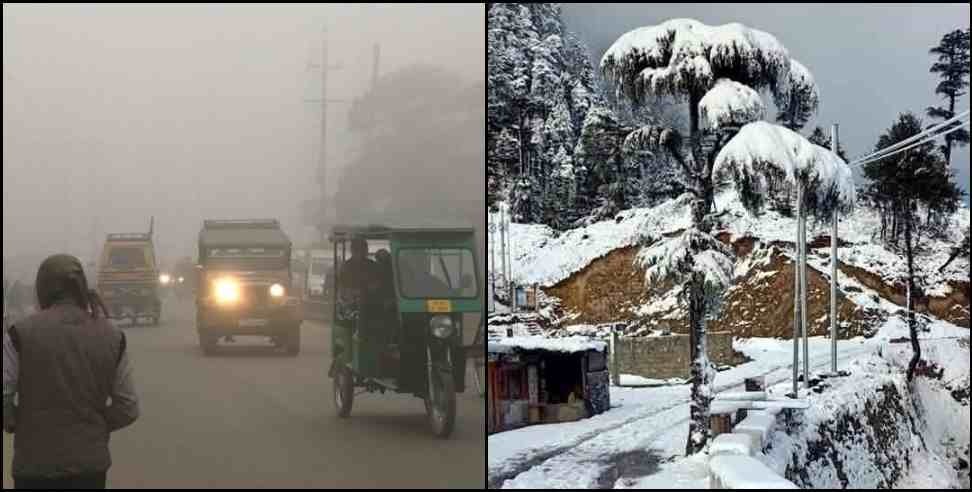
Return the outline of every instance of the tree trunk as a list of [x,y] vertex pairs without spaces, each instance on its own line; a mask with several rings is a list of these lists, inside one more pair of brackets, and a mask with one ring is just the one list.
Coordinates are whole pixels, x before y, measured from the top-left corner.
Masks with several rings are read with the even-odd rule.
[[686,449],[686,455],[690,456],[704,451],[710,436],[709,423],[710,407],[713,396],[711,392],[711,372],[706,347],[705,299],[702,287],[704,283],[704,275],[695,273],[690,282],[689,319],[690,327],[691,375],[693,382],[691,391],[689,433]]
[[908,291],[907,305],[909,330],[913,352],[913,356],[909,364],[907,378],[909,384],[913,381],[916,371],[921,359],[921,349],[918,337],[918,333],[914,310],[914,305],[913,301],[915,289],[914,277],[914,260],[912,234],[913,220],[909,209],[908,216],[904,218],[904,223],[907,261],[908,265]]
[[[709,433],[709,423],[708,418],[711,400],[712,399],[707,355],[705,349],[706,344],[705,321],[706,302],[704,292],[704,277],[696,272],[688,283],[689,295],[690,353],[691,366],[692,394],[689,435],[686,450],[686,455],[693,455],[703,451],[708,443]],[[712,185],[706,181],[705,165],[699,145],[699,125],[698,106],[702,95],[691,94],[689,98],[690,126],[690,149],[692,160],[690,167],[696,176],[688,176],[689,182],[693,182],[695,198],[692,205],[693,226],[708,234],[708,228],[703,219],[708,214],[711,204],[706,198],[706,188]]]
[[[953,140],[953,133],[945,136],[946,139],[944,151],[946,164],[951,165],[952,144]],[[955,115],[955,102],[956,98],[954,94],[950,96],[950,114],[953,118]]]

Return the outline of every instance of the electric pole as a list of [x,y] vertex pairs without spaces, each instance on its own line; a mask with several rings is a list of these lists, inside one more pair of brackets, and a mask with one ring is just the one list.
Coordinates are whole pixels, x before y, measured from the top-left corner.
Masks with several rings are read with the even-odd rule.
[[[832,356],[832,364],[831,371],[835,377],[837,374],[837,303],[838,247],[838,211],[835,206],[832,219],[831,244],[831,309],[830,316],[831,320]],[[839,150],[839,126],[835,123],[832,127],[832,152],[836,155]]]
[[321,41],[322,51],[321,64],[310,64],[308,68],[321,68],[321,94],[320,99],[305,99],[305,102],[320,103],[321,113],[320,144],[320,159],[317,174],[317,183],[320,188],[320,202],[319,200],[317,227],[319,231],[322,243],[326,242],[331,210],[327,186],[328,166],[328,103],[350,103],[350,101],[333,99],[328,99],[328,72],[344,68],[341,64],[330,64],[328,48],[327,29],[326,24],[322,29],[322,37]]

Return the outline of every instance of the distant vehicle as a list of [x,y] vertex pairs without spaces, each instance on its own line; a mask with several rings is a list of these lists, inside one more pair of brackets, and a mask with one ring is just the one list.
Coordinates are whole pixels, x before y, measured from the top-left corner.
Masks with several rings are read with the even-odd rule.
[[108,234],[98,269],[97,288],[108,309],[110,319],[130,320],[133,325],[140,319],[150,319],[153,326],[158,326],[161,316],[160,278],[153,241],[154,219],[148,233]]
[[199,285],[196,296],[197,308],[197,329],[202,350],[207,355],[213,354],[221,340],[232,342],[234,336],[266,336],[276,347],[285,347],[288,355],[298,356],[301,345],[301,326],[300,299],[291,294],[292,277],[291,266],[291,241],[281,229],[278,220],[248,220],[224,221],[206,220],[199,236]]
[[190,299],[195,295],[195,291],[198,285],[198,273],[195,264],[191,258],[187,257],[179,260],[175,265],[173,269],[171,282],[177,299],[181,301]]
[[329,299],[329,295],[332,291],[333,274],[334,270],[333,260],[333,256],[330,251],[322,250],[313,250],[310,252],[309,265],[309,269],[307,277],[307,289],[309,297],[314,300],[323,301]]

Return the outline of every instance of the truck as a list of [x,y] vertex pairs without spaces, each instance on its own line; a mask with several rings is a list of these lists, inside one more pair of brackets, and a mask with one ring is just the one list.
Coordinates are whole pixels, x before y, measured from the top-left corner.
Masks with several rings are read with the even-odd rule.
[[212,355],[217,349],[220,341],[232,343],[235,336],[255,336],[269,338],[275,347],[284,348],[288,356],[296,356],[300,353],[302,316],[299,297],[293,293],[293,273],[291,269],[292,243],[275,219],[255,220],[206,220],[199,235],[198,286],[196,293],[197,316],[196,323],[200,345],[204,355]]
[[97,290],[107,306],[109,319],[118,320],[128,320],[135,325],[141,319],[149,319],[152,326],[156,326],[160,323],[162,306],[160,294],[160,278],[153,240],[154,222],[153,218],[148,233],[116,233],[107,235],[98,266]]

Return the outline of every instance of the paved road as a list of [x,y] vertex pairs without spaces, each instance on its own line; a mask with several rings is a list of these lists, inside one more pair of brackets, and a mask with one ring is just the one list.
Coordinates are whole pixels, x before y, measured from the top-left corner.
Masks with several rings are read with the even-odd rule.
[[[331,381],[325,377],[329,363],[329,330],[321,323],[305,323],[302,355],[295,359],[272,354],[260,345],[228,347],[234,350],[216,358],[204,358],[199,351],[192,321],[192,308],[171,309],[163,326],[127,328],[143,410],[142,419],[131,428],[112,436],[114,466],[109,475],[110,488],[485,488],[485,406],[474,390],[460,396],[457,429],[452,441],[436,440],[426,429],[422,401],[410,397],[365,395],[356,400],[351,420],[338,420],[333,410]],[[3,435],[3,487],[10,488],[11,438]]]

